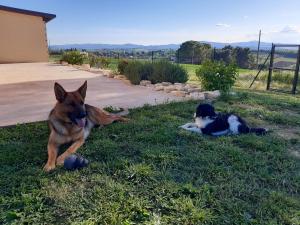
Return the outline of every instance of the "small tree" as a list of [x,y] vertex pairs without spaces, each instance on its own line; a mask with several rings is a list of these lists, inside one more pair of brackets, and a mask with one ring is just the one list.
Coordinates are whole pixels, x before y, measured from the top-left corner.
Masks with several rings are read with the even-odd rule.
[[177,54],[177,61],[179,62],[196,64],[200,64],[205,61],[210,59],[212,54],[212,50],[211,45],[205,43],[201,43],[197,41],[187,41],[183,43],[182,43],[177,51],[176,56]]
[[216,62],[206,61],[197,71],[196,69],[196,74],[198,78],[201,82],[201,86],[206,90],[220,90],[224,92],[228,92],[234,84],[236,79],[238,75],[237,67],[235,65],[231,64],[227,65],[226,66],[224,62]]
[[252,66],[253,62],[253,58],[251,54],[251,52],[249,48],[236,47],[233,51],[234,59],[235,57],[235,63],[236,63],[238,67],[243,68],[250,68]]
[[64,52],[62,56],[61,61],[65,61],[69,63],[69,64],[73,64],[82,65],[86,56],[82,54],[78,51],[66,51],[68,52]]

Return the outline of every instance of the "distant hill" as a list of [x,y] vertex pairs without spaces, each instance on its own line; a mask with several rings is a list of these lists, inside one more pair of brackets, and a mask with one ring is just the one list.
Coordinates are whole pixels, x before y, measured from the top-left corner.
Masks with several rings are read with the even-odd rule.
[[156,45],[147,45],[127,44],[66,44],[64,45],[53,45],[49,48],[57,50],[58,49],[67,49],[74,48],[79,49],[94,50],[107,49],[111,50],[115,49],[122,50],[136,49],[153,50],[172,49],[179,49],[179,44]]
[[[99,50],[103,49],[114,50],[128,50],[133,49],[150,50],[148,51],[155,50],[160,50],[171,49],[175,50],[179,48],[180,44],[155,45],[150,45],[126,44],[93,44],[88,43],[84,44],[74,44],[56,45],[52,45],[50,48],[53,50],[67,49],[74,48],[81,50],[81,49],[92,50]],[[218,48],[222,48],[227,45],[230,45],[234,47],[247,47],[251,49],[252,50],[256,50],[257,48],[258,42],[256,41],[241,42],[225,43],[218,42],[200,41],[202,43],[208,43],[212,45],[213,47]],[[261,49],[264,50],[270,50],[271,46],[271,43],[263,42],[261,42]]]
[[[218,48],[222,48],[227,45],[232,45],[230,46],[237,47],[250,48],[252,50],[257,50],[258,45],[258,41],[239,42],[228,43],[214,42],[204,41],[200,41],[203,43],[208,43],[212,45],[213,47]],[[270,50],[272,45],[272,43],[265,42],[261,42],[260,45],[260,49],[265,50]]]

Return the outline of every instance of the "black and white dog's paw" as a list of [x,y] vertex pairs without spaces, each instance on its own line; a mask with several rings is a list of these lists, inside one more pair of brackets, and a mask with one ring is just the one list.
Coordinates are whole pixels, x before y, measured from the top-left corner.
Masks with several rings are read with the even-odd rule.
[[179,127],[180,128],[184,129],[185,130],[197,133],[202,134],[202,132],[200,128],[198,128],[198,126],[194,123],[188,123],[186,124],[185,124]]

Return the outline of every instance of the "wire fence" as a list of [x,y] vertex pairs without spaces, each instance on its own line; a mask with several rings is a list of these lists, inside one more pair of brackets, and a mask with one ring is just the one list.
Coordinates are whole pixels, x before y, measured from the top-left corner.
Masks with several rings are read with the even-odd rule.
[[[190,81],[197,82],[195,71],[200,66],[202,59],[194,56],[188,57],[183,57],[174,50],[159,50],[155,51],[133,50],[102,50],[100,51],[94,51],[91,53],[101,57],[108,58],[110,62],[109,68],[116,70],[119,60],[136,60],[154,62],[161,60],[166,60],[171,62],[180,64],[186,68],[190,76]],[[284,91],[289,91],[293,82],[295,71],[294,73],[297,63],[298,49],[290,48],[278,47],[274,53],[272,84],[272,89],[276,89]],[[240,88],[249,88],[250,85],[253,81],[252,90],[253,89],[262,90],[266,90],[268,76],[269,72],[270,58],[266,59],[270,53],[270,50],[261,50],[258,55],[258,62],[257,59],[257,51],[251,51],[252,64],[247,68],[239,68],[239,75],[235,85]],[[213,52],[209,60],[219,61],[214,52]],[[260,68],[261,70],[254,83],[253,82]],[[297,86],[298,90],[300,81],[298,81]],[[287,70],[277,69],[277,68],[283,68]]]

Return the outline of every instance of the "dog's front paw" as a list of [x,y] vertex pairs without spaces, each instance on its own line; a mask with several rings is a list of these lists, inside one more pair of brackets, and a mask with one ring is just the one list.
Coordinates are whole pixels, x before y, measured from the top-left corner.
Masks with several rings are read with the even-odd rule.
[[49,172],[54,169],[55,169],[56,165],[55,167],[55,163],[54,165],[46,164],[43,169],[45,172]]
[[61,156],[59,156],[56,161],[56,164],[60,166],[62,166],[64,163],[65,157]]

